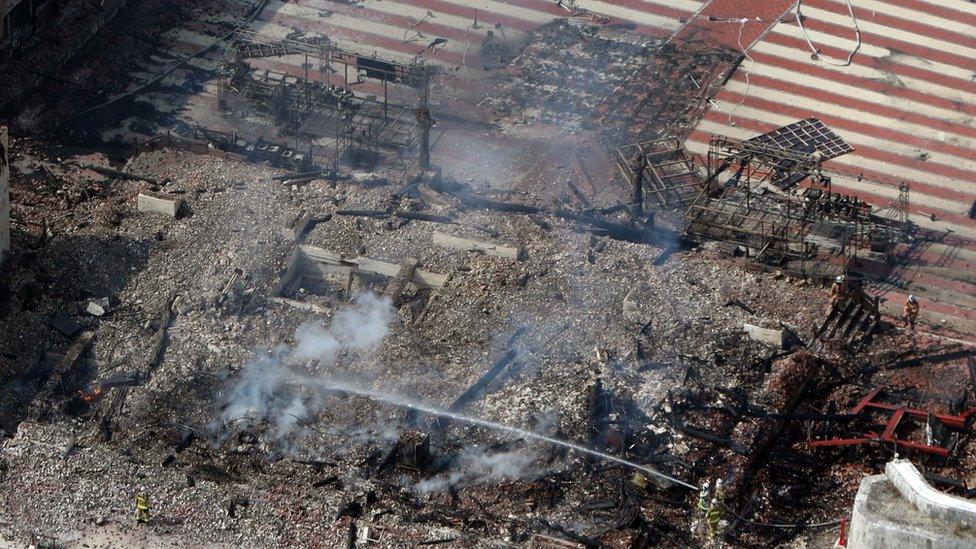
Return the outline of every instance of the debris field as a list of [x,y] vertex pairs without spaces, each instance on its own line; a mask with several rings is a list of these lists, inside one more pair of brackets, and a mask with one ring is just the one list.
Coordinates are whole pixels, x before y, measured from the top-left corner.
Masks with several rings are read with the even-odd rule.
[[[600,12],[608,2],[556,2],[553,20],[519,33],[484,19],[471,27],[484,42],[452,71],[456,39],[435,16],[431,32],[413,6],[401,16],[374,2],[140,2],[114,5],[112,14],[69,1],[37,32],[12,42],[6,73],[23,83],[5,87],[0,122],[11,129],[3,160],[9,165],[10,243],[0,268],[0,545],[68,547],[830,547],[846,533],[859,483],[897,457],[909,457],[934,488],[965,498],[974,495],[976,368],[972,323],[894,318],[885,294],[932,243],[966,248],[968,241],[912,222],[907,184],[893,204],[872,204],[833,189],[829,161],[858,149],[816,117],[743,139],[715,135],[698,154],[683,144],[744,60],[743,25],[731,42],[685,26],[658,35]],[[419,46],[414,56],[357,50],[347,35],[282,24],[304,10],[387,25],[424,37],[391,41],[391,49]],[[54,42],[58,20],[92,28],[87,40]],[[213,46],[186,52],[188,35],[214,37]],[[149,502],[148,521],[137,520],[137,496]]]

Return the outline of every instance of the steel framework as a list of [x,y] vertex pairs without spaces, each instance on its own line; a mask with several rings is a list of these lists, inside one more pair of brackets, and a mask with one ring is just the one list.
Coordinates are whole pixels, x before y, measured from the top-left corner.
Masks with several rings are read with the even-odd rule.
[[[273,118],[275,124],[310,143],[325,137],[335,142],[330,159],[335,165],[350,146],[374,151],[380,148],[409,149],[418,145],[424,135],[413,112],[427,110],[428,88],[436,70],[418,58],[410,63],[399,63],[336,47],[326,39],[316,42],[273,38],[243,30],[237,33],[222,62],[218,84],[218,104],[223,110],[234,109],[241,118],[252,112],[259,112]],[[300,77],[252,67],[251,60],[289,55],[304,55],[304,76]],[[393,105],[389,99],[390,85],[417,91],[417,105]],[[354,94],[350,86],[368,81],[382,83],[382,97]],[[342,72],[342,82],[335,82],[334,75]],[[319,149],[320,155],[330,151]]]
[[[853,254],[866,231],[864,225],[870,219],[870,207],[859,200],[830,193],[830,179],[823,174],[820,154],[800,152],[760,140],[741,141],[723,137],[712,137],[706,163],[706,176],[700,191],[685,213],[686,236],[700,240],[719,240],[742,246],[751,254],[768,262],[812,258],[823,250],[845,257]],[[788,194],[778,189],[804,178],[810,178],[816,185],[801,194]],[[719,182],[719,177],[734,168],[729,179]]]
[[695,199],[701,191],[702,181],[701,175],[692,158],[677,138],[670,137],[653,141],[632,144],[616,148],[616,163],[619,170],[631,187],[635,184],[635,178],[639,176],[645,187],[643,192],[653,198],[661,209],[667,210],[687,208]]

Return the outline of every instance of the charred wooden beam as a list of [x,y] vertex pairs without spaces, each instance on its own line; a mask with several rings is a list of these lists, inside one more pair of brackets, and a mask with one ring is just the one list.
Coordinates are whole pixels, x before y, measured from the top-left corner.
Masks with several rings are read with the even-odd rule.
[[746,456],[751,453],[748,449],[729,438],[723,437],[705,430],[689,426],[682,423],[678,423],[674,427],[684,434],[710,442],[728,448],[735,453],[741,455]]
[[82,168],[90,170],[105,176],[120,179],[141,181],[145,181],[151,184],[157,184],[156,180],[147,176],[124,172],[107,167],[88,164],[78,166]]
[[48,412],[49,408],[48,400],[59,386],[64,391],[63,383],[71,370],[88,348],[94,336],[94,332],[88,331],[81,334],[51,373],[48,379],[41,389],[35,396],[34,402],[28,416],[33,420],[43,419]]
[[482,395],[486,388],[501,372],[504,368],[513,362],[517,354],[516,350],[509,350],[500,358],[473,384],[452,403],[448,409],[449,411],[454,412],[460,411],[469,403]]
[[886,369],[895,369],[911,367],[926,364],[936,364],[965,358],[976,357],[976,351],[969,349],[965,349],[956,351],[934,355],[925,356],[901,361],[888,365]]

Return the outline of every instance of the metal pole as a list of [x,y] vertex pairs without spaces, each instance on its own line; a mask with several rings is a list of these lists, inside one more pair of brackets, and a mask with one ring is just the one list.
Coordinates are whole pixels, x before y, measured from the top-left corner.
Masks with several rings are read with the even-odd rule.
[[336,117],[336,125],[335,148],[335,152],[333,168],[333,173],[338,174],[339,151],[340,143],[340,126],[342,115],[342,105],[340,101],[338,104],[338,109]]
[[309,83],[309,71],[310,65],[307,53],[306,55],[305,53],[303,66],[305,74],[304,83],[305,91],[306,103],[310,103],[309,94],[310,96]]

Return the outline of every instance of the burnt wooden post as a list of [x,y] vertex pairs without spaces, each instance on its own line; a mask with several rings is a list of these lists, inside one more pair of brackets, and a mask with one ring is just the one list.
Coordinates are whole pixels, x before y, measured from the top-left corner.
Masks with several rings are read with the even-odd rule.
[[433,124],[428,105],[429,101],[429,77],[425,74],[421,89],[420,99],[416,115],[417,122],[420,130],[419,153],[419,157],[418,161],[420,169],[425,171],[430,169],[430,129]]
[[644,171],[646,164],[646,157],[639,150],[631,161],[631,169],[633,173],[632,186],[632,205],[635,217],[641,217],[643,214],[643,183]]

